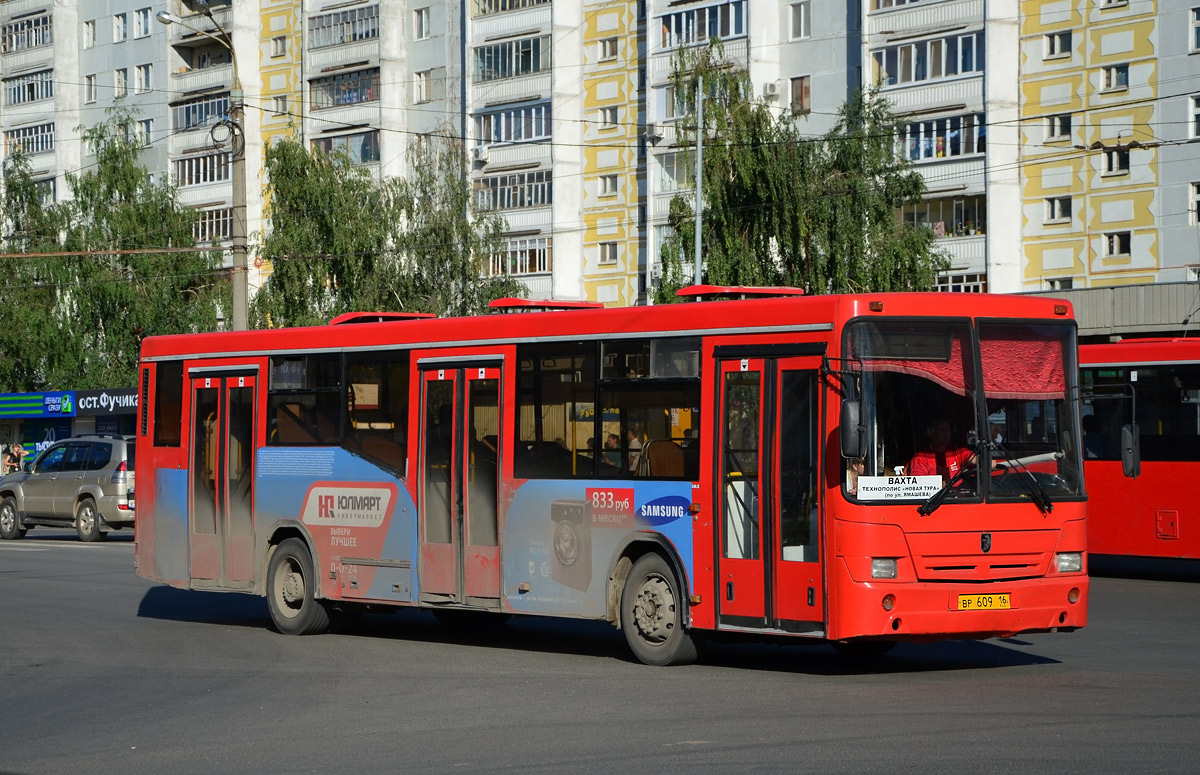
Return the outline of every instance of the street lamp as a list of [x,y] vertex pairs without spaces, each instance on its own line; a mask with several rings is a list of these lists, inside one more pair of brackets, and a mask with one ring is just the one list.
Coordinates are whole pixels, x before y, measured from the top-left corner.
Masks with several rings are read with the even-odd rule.
[[247,200],[248,185],[246,176],[245,139],[243,128],[244,95],[241,84],[236,53],[230,35],[214,18],[206,0],[196,0],[195,6],[215,27],[219,35],[189,25],[179,17],[165,10],[158,11],[154,17],[163,25],[177,24],[215,41],[230,51],[233,73],[233,82],[230,96],[229,123],[232,131],[231,144],[233,187],[232,198],[232,260],[233,264],[232,287],[232,328],[239,331],[248,330]]

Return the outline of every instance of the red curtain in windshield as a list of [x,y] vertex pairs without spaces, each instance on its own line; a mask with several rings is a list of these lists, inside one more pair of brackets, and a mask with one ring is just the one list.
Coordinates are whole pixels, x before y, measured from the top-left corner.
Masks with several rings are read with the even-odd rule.
[[1062,342],[1057,339],[1047,339],[1019,329],[1007,329],[1005,338],[985,338],[981,340],[981,353],[985,394],[986,398],[1029,400],[1064,399],[1066,391]]
[[951,335],[949,356],[948,360],[910,360],[866,359],[863,364],[865,371],[886,371],[907,374],[927,379],[958,395],[966,395],[968,390],[973,388],[973,366],[969,357],[964,358],[963,337]]

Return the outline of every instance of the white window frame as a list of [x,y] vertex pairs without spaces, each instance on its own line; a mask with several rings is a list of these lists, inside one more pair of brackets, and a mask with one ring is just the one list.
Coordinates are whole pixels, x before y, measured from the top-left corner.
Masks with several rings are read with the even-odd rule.
[[597,246],[597,264],[603,266],[609,266],[617,264],[618,260],[618,243],[614,241],[609,242],[600,242]]
[[1046,119],[1046,141],[1065,140],[1071,138],[1072,126],[1072,113],[1050,115]]
[[1189,210],[1191,218],[1191,225],[1195,226],[1200,225],[1200,182],[1193,182],[1190,187],[1191,197]]
[[413,104],[423,104],[431,101],[431,90],[432,70],[425,70],[414,73],[413,92]]
[[154,118],[137,119],[135,126],[135,130],[138,143],[141,147],[148,147],[153,143]]
[[599,117],[600,129],[613,129],[617,128],[619,119],[619,106],[608,106],[599,108]]
[[1049,33],[1044,36],[1045,45],[1044,48],[1043,59],[1046,60],[1070,58],[1072,53],[1072,32],[1069,30]]
[[1104,164],[1103,175],[1110,176],[1127,175],[1130,171],[1130,151],[1126,148],[1115,148],[1111,149],[1107,149],[1104,154]]
[[1194,139],[1200,138],[1200,95],[1194,95],[1190,97],[1192,118],[1190,124],[1190,137]]
[[152,64],[148,63],[147,64],[137,65],[135,69],[135,80],[134,93],[138,94],[150,92],[152,89],[153,81]]
[[1112,92],[1127,91],[1129,84],[1129,66],[1126,62],[1119,64],[1102,67],[1101,92]]
[[82,47],[84,50],[93,48],[96,44],[96,27],[95,20],[91,20],[83,22],[82,33]]
[[[802,2],[797,2],[790,5],[789,22],[789,30],[790,40],[807,39],[811,37],[811,2],[806,0]],[[796,31],[799,26],[799,32]]]
[[286,115],[289,111],[288,106],[288,97],[287,93],[282,95],[274,95],[272,98],[272,113],[276,116]]
[[419,41],[429,39],[431,35],[430,26],[430,7],[414,9],[413,14],[413,41]]
[[619,39],[615,36],[602,39],[598,41],[598,57],[599,61],[609,61],[614,60],[618,57],[619,45]]
[[601,175],[598,180],[598,193],[601,197],[617,195],[619,186],[617,173],[609,174]]
[[118,68],[113,71],[114,80],[113,93],[113,99],[125,97],[128,93],[128,68]]
[[1191,51],[1196,52],[1200,51],[1200,7],[1195,7],[1191,9],[1191,26],[1190,47]]
[[1073,215],[1073,204],[1071,195],[1063,196],[1047,197],[1045,200],[1045,206],[1044,223],[1049,224],[1064,223],[1071,222]]
[[93,103],[97,101],[96,88],[96,74],[84,75],[84,103]]
[[276,36],[271,39],[271,57],[274,58],[285,56],[287,53],[287,36]]
[[500,252],[492,255],[489,262],[488,276],[516,276],[552,273],[553,248],[551,236],[504,240]]
[[1131,256],[1132,238],[1131,231],[1125,231],[1107,232],[1103,234],[1104,244],[1104,250],[1103,257],[1108,258],[1122,258]]
[[145,8],[134,10],[134,38],[141,38],[150,36],[151,32],[150,22],[151,18],[150,12],[151,8]]
[[113,14],[113,43],[124,42],[128,37],[128,13]]
[[175,178],[176,185],[180,188],[205,185],[231,180],[231,171],[232,161],[229,152],[217,152],[198,156],[187,157],[175,160],[172,168]]

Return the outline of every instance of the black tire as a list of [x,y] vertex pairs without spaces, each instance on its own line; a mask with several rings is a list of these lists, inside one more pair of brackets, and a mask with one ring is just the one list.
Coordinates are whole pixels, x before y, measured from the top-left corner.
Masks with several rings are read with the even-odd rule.
[[626,580],[621,597],[620,622],[630,648],[636,658],[647,665],[664,666],[687,664],[695,661],[698,654],[696,644],[684,623],[684,605],[678,581],[669,563],[661,555],[650,553],[638,559],[634,564]]
[[0,539],[13,540],[23,538],[27,530],[21,525],[20,516],[16,508],[15,499],[10,496],[4,498],[0,505]]
[[305,543],[299,538],[288,538],[278,545],[271,556],[268,568],[266,591],[271,618],[279,632],[290,635],[318,634],[327,631],[330,626],[329,612],[321,602],[315,599],[317,579],[309,551]]
[[84,498],[76,505],[75,519],[77,534],[80,540],[86,542],[95,542],[103,540],[107,537],[107,533],[101,530],[102,521],[93,498]]
[[833,642],[834,649],[844,656],[856,658],[869,658],[881,656],[889,652],[897,645],[896,641],[886,640],[856,640],[843,642]]

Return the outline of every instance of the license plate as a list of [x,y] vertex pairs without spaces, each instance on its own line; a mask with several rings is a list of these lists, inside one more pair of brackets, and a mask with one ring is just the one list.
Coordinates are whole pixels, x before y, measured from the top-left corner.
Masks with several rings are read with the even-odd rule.
[[977,595],[958,595],[958,610],[1005,610],[1010,609],[1010,596],[1004,592],[995,594]]

